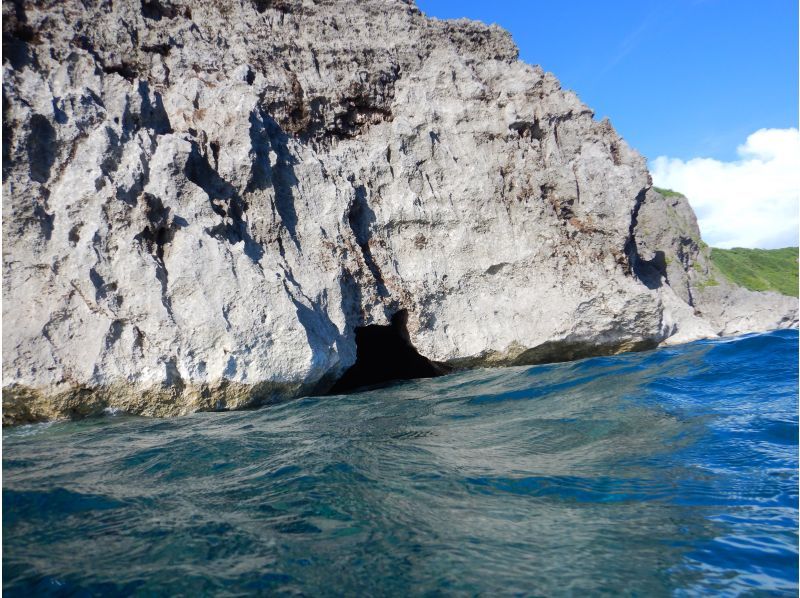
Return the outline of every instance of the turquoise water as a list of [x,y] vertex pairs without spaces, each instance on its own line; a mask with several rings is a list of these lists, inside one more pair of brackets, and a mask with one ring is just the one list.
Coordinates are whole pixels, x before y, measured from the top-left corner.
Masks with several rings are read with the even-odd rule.
[[114,416],[81,422],[19,427],[3,431],[3,595],[202,595],[296,594],[305,595],[677,595],[798,594],[798,476],[797,331],[784,331],[633,354],[543,366],[472,371],[346,396],[311,397],[251,412],[207,413],[167,420]]

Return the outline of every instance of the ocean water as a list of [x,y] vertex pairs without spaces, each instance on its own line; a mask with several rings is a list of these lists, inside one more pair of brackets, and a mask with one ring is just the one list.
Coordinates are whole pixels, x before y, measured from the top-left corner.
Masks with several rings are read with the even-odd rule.
[[782,331],[645,352],[552,365],[471,371],[345,396],[311,397],[250,412],[206,413],[164,421],[119,415],[79,422],[26,426],[3,430],[3,596],[178,595],[478,595],[798,595],[798,332]]

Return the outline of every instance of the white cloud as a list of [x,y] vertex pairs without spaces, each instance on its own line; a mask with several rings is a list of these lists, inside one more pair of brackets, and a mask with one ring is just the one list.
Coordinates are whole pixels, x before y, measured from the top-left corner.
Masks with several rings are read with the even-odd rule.
[[703,239],[710,245],[718,247],[749,247],[772,248],[798,245],[798,216],[800,201],[800,134],[796,128],[784,129],[761,129],[748,136],[746,142],[736,149],[740,159],[728,162],[707,158],[696,158],[686,161],[661,155],[649,164],[655,186],[672,189],[685,194],[696,212]]

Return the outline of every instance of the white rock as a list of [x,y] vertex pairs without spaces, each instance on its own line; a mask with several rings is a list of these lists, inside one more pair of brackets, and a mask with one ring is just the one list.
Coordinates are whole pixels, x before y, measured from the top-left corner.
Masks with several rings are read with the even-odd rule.
[[[474,22],[429,20],[404,0],[235,2],[121,1],[91,6],[72,0],[45,9],[33,2],[20,13],[4,4],[4,29],[11,43],[4,57],[3,320],[4,423],[100,413],[105,408],[152,415],[249,406],[328,388],[356,359],[354,332],[359,325],[386,324],[398,310],[407,310],[410,341],[430,359],[466,365],[539,362],[653,347],[659,343],[796,323],[791,301],[767,298],[769,317],[742,317],[738,292],[709,298],[702,312],[660,269],[643,285],[636,218],[650,184],[644,160],[550,74],[520,62],[508,32]],[[761,303],[761,295],[745,296],[751,315]]]

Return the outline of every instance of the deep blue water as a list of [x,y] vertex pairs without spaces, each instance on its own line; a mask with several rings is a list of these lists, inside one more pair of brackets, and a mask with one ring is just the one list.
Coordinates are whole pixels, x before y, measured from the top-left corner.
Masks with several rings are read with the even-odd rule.
[[79,422],[28,426],[3,430],[3,595],[246,595],[250,594],[355,595],[693,595],[798,594],[798,476],[797,331],[784,331],[640,353],[543,366],[471,371],[347,396],[311,397],[251,412],[207,413],[167,420],[117,416]]

